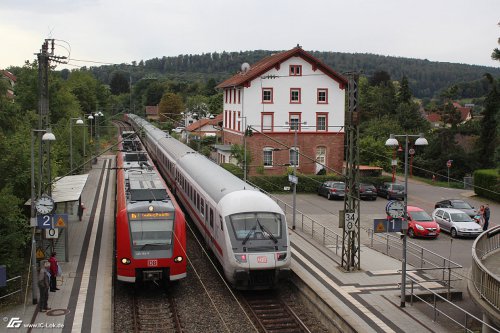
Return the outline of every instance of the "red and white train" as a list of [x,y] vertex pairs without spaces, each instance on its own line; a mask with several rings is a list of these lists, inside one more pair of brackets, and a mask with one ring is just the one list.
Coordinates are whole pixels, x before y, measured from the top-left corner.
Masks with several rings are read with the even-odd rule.
[[181,279],[186,277],[186,253],[185,216],[146,152],[142,148],[140,141],[133,132],[123,132],[120,141],[117,157],[116,212],[115,228],[116,236],[116,275],[118,280],[131,283],[146,281],[161,282],[165,283]]
[[266,289],[271,288],[289,276],[291,259],[290,242],[285,214],[276,202],[262,192],[238,178],[226,170],[138,116],[129,114],[127,120],[137,133],[141,133],[142,142],[158,168],[192,219],[223,268],[225,276],[232,286],[238,289]]

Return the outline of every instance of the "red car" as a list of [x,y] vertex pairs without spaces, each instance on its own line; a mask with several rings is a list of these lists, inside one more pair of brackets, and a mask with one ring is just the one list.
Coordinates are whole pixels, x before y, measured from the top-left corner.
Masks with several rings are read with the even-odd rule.
[[440,228],[436,221],[427,213],[422,209],[418,207],[414,206],[407,206],[407,210],[409,218],[408,229],[408,234],[410,238],[417,237],[422,237],[437,238],[440,232]]

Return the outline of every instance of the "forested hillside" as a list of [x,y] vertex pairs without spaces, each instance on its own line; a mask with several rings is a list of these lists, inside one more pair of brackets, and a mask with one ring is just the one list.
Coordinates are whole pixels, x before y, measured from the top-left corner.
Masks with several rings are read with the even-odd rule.
[[[401,80],[404,74],[408,79],[410,87],[415,97],[420,98],[431,98],[440,94],[443,89],[447,89],[453,85],[459,85],[458,95],[462,98],[470,98],[484,96],[487,92],[487,83],[483,78],[484,73],[489,73],[496,77],[500,77],[500,68],[441,62],[434,62],[426,60],[365,54],[314,51],[312,54],[340,73],[351,71],[361,71],[364,76],[371,76],[377,71],[387,71],[393,80]],[[112,72],[118,69],[124,69],[132,74],[132,82],[146,75],[159,75],[189,81],[215,79],[217,83],[240,70],[241,64],[245,62],[252,64],[271,54],[280,51],[256,50],[250,51],[211,53],[206,53],[199,55],[180,55],[176,57],[169,57],[155,58],[138,62],[133,62],[133,66],[103,66],[90,68],[101,82],[109,84]]]

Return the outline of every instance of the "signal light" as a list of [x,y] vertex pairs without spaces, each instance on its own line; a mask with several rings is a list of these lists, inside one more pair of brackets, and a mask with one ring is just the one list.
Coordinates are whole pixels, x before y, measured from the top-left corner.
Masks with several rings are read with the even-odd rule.
[[235,254],[235,259],[240,263],[245,263],[247,262],[247,258],[246,254]]
[[127,258],[122,258],[121,260],[122,264],[127,265],[131,263],[131,260]]
[[182,256],[178,256],[174,258],[174,262],[179,263],[183,261],[183,257]]

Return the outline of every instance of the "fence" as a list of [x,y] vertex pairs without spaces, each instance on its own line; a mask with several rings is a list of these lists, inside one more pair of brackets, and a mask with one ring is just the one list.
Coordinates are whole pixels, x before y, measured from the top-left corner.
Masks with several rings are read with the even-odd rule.
[[[22,292],[21,294],[23,281],[21,276],[17,276],[10,279],[6,280],[7,286],[2,290],[2,294],[0,297],[0,302],[4,302],[5,299],[16,294],[19,294],[20,300],[21,302],[22,300]],[[15,282],[17,280],[19,281],[19,285],[18,288]]]

